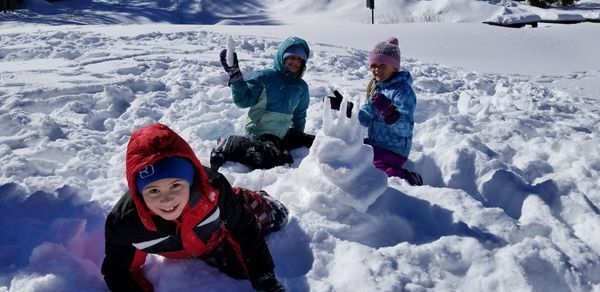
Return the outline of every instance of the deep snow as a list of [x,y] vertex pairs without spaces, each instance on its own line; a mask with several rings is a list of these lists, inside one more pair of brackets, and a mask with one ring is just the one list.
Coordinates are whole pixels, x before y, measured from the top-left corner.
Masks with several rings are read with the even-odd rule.
[[[597,24],[551,25],[535,29],[508,30],[475,23],[444,24],[420,23],[369,26],[355,23],[260,26],[175,26],[168,24],[79,26],[20,25],[9,23],[0,32],[0,205],[0,291],[105,291],[99,268],[103,255],[103,227],[105,215],[126,189],[124,163],[125,146],[133,129],[154,122],[166,123],[188,140],[203,164],[220,135],[241,134],[246,112],[234,106],[218,56],[228,36],[235,40],[244,76],[270,65],[277,45],[287,34],[305,37],[313,51],[305,77],[312,93],[306,131],[318,135],[313,148],[292,151],[296,162],[290,167],[254,171],[235,163],[226,163],[221,170],[233,185],[265,190],[285,203],[291,210],[290,225],[268,237],[278,276],[290,291],[600,291],[600,214],[598,124],[600,119],[597,85],[599,53]],[[371,150],[360,142],[364,129],[355,121],[328,110],[322,99],[336,89],[359,105],[370,74],[366,65],[369,47],[391,35],[398,35],[403,55],[402,66],[413,74],[418,101],[413,149],[408,167],[423,174],[426,186],[413,187],[396,178],[388,179],[370,164]],[[194,290],[201,286],[203,291],[250,291],[249,282],[233,280],[198,260],[169,260],[150,256],[144,271],[158,291]],[[499,50],[474,50],[488,41],[499,46]],[[531,72],[556,65],[551,74]],[[527,52],[533,46],[541,46],[539,51]],[[276,14],[292,11],[290,5]],[[504,62],[501,72],[494,62]],[[158,0],[159,7],[172,2]]]

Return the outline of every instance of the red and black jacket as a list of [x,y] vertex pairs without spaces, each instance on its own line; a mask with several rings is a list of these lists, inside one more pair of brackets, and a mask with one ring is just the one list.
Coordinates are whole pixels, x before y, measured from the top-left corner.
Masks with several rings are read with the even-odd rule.
[[[245,209],[241,198],[234,195],[228,181],[220,174],[202,166],[187,142],[166,126],[159,124],[153,124],[134,133],[129,142],[126,155],[126,174],[130,191],[123,196],[108,215],[105,228],[105,257],[102,267],[102,273],[109,288],[114,291],[127,291],[152,290],[152,285],[146,280],[141,271],[142,266],[148,253],[157,254],[170,258],[191,258],[204,256],[225,243],[236,253],[250,280],[255,280],[274,269],[274,264],[265,241],[260,232],[253,216]],[[135,185],[135,175],[141,169],[163,158],[173,156],[183,157],[191,161],[196,167],[195,181],[192,186],[188,203],[179,219],[170,221],[153,214],[146,206]]]

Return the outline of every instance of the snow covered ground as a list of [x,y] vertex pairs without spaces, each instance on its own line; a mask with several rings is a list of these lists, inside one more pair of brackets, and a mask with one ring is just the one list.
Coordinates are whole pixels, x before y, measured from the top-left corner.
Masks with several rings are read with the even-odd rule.
[[[285,203],[292,211],[290,225],[267,238],[279,277],[289,291],[600,291],[600,168],[598,88],[600,53],[598,24],[550,25],[533,29],[506,29],[475,23],[422,23],[369,25],[333,19],[319,23],[269,26],[205,26],[158,24],[53,26],[34,24],[0,23],[0,206],[0,291],[105,291],[99,268],[104,253],[103,231],[104,217],[126,188],[124,177],[124,151],[132,130],[156,121],[167,124],[189,141],[203,164],[220,135],[241,134],[245,111],[234,106],[218,57],[228,35],[237,40],[242,72],[247,76],[271,64],[278,43],[289,34],[305,37],[313,51],[305,77],[312,93],[306,131],[318,135],[312,150],[294,150],[294,166],[252,171],[239,164],[227,163],[221,170],[233,185],[265,190]],[[369,48],[392,34],[398,36],[403,54],[402,66],[413,74],[418,101],[413,149],[408,167],[423,174],[426,186],[413,187],[395,178],[388,179],[371,166],[371,150],[360,143],[363,130],[354,119],[341,118],[322,102],[335,89],[356,103],[362,102],[369,73],[366,62]],[[233,280],[198,260],[168,260],[150,256],[144,271],[158,291],[250,291],[249,282]],[[300,1],[279,11],[278,15],[309,5]],[[156,9],[168,7],[169,1],[157,1]],[[80,18],[94,24],[81,13]]]

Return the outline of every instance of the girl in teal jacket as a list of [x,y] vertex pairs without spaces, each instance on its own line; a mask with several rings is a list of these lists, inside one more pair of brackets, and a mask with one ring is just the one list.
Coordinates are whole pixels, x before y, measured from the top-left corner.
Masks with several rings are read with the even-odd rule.
[[307,111],[309,104],[309,94],[308,85],[302,78],[306,68],[306,62],[310,53],[308,45],[303,39],[296,37],[289,37],[280,44],[274,59],[273,67],[259,71],[246,81],[240,71],[236,53],[234,56],[234,64],[230,67],[226,61],[226,50],[222,51],[220,56],[223,67],[230,77],[229,84],[231,88],[234,103],[241,108],[249,108],[247,120],[245,127],[246,137],[237,136],[233,135],[225,139],[219,139],[217,146],[211,151],[211,167],[216,170],[226,161],[237,161],[254,168],[268,168],[293,162],[292,158],[288,151],[303,146],[309,148],[315,136],[304,133]]

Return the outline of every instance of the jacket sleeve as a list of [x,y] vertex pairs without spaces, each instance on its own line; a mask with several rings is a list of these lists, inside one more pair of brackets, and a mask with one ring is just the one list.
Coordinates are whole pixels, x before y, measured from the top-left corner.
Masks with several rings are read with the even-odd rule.
[[113,213],[110,213],[107,218],[105,228],[105,256],[101,270],[107,285],[111,291],[153,291],[152,285],[143,275],[141,269],[147,254],[133,247],[123,234],[119,227],[121,226]]
[[304,132],[308,107],[309,107],[309,92],[308,87],[305,83],[304,86],[302,96],[300,101],[298,105],[294,110],[292,120],[292,127],[302,132]]
[[368,127],[371,122],[373,118],[373,115],[371,111],[371,107],[372,107],[369,100],[361,108],[358,114],[358,119],[361,125]]
[[401,118],[400,119],[407,123],[412,123],[414,119],[414,112],[416,105],[416,96],[411,86],[406,84],[400,88],[402,89],[396,91],[392,100],[397,109],[400,114]]
[[241,108],[245,108],[250,107],[256,104],[260,95],[264,89],[263,83],[260,77],[260,73],[254,74],[254,76],[247,80],[241,80],[231,83],[231,88],[233,100],[236,105]]
[[230,185],[224,176],[209,169],[205,168],[208,173],[212,177],[211,184],[220,191],[219,200],[219,207],[221,211],[221,217],[227,230],[231,233],[232,238],[239,246],[243,261],[242,265],[245,266],[250,281],[254,283],[260,278],[274,270],[274,263],[266,243],[258,228],[255,219],[244,207],[242,198],[234,195]]

